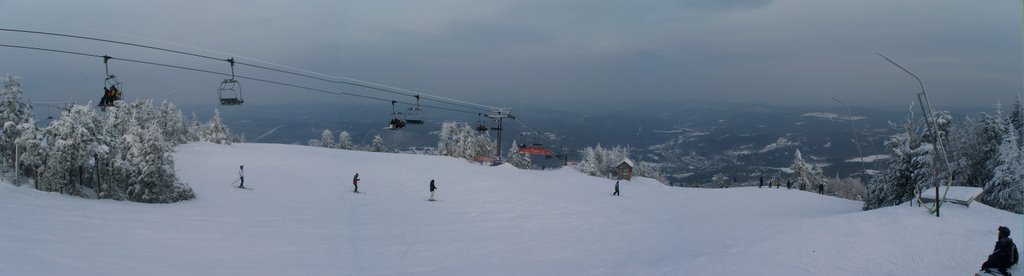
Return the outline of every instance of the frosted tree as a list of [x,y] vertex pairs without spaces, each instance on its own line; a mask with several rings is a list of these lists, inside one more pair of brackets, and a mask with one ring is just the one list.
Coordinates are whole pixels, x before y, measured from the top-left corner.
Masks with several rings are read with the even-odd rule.
[[222,121],[219,110],[215,109],[213,117],[210,120],[205,127],[205,139],[203,140],[220,144],[228,143],[229,131]]
[[971,169],[967,174],[968,180],[976,186],[981,185],[990,181],[993,175],[996,164],[998,149],[1008,132],[1006,121],[1002,113],[1001,105],[997,104],[992,115],[982,114],[981,128],[979,133],[975,135],[977,148],[973,149],[975,154],[971,155],[973,158],[970,163]]
[[480,156],[490,156],[495,150],[493,143],[486,134],[479,134],[465,122],[444,122],[438,138],[438,152],[440,155],[457,157],[467,159],[473,159]]
[[606,153],[599,143],[593,150],[593,155],[592,153],[591,159],[593,166],[593,175],[601,176],[605,176],[608,168],[607,164],[607,160],[605,157]]
[[633,171],[633,174],[636,176],[646,177],[658,180],[663,183],[668,183],[668,180],[660,170],[657,165],[652,163],[640,161],[641,162],[636,162],[636,166]]
[[337,143],[335,141],[333,132],[332,132],[328,129],[324,129],[321,134],[321,146],[327,148],[335,148],[337,147]]
[[471,159],[482,156],[491,156],[496,151],[494,143],[486,134],[481,134],[472,129],[468,124],[462,123],[463,128],[462,132],[468,136],[471,142],[470,146],[472,151],[464,158]]
[[995,161],[996,165],[992,179],[986,183],[985,190],[983,197],[983,202],[991,206],[1017,213],[1024,213],[1024,190],[1020,187],[1024,181],[1024,159],[1017,141],[1018,139],[1015,127],[1011,123],[1007,126],[1008,131],[998,149],[997,157]]
[[597,158],[593,148],[589,147],[585,147],[581,152],[582,159],[578,165],[578,169],[582,172],[589,175],[597,175],[599,170],[598,167],[599,166]]
[[203,126],[200,122],[197,115],[193,111],[191,118],[191,120],[188,126],[188,141],[193,142],[197,142],[202,141],[204,134]]
[[729,181],[728,177],[724,175],[719,173],[720,174],[715,174],[712,178],[712,185],[717,188],[728,188],[729,186]]
[[383,138],[379,135],[375,135],[371,143],[371,150],[374,152],[387,152],[388,150],[387,146],[385,144]]
[[131,134],[132,138],[127,158],[133,165],[126,195],[133,201],[151,203],[165,203],[191,199],[195,197],[194,192],[186,185],[179,182],[174,170],[174,163],[172,153],[172,146],[163,139],[161,132],[157,129],[151,127],[146,129],[140,128],[134,128]]
[[794,160],[790,167],[791,170],[793,170],[795,181],[800,190],[805,190],[807,185],[811,183],[811,172],[810,165],[803,160],[801,152],[797,149],[794,154]]
[[2,85],[2,90],[0,90],[0,126],[3,126],[3,132],[0,136],[0,146],[6,164],[13,164],[14,158],[14,153],[13,144],[15,139],[20,136],[19,130],[19,126],[26,123],[34,122],[34,116],[32,113],[32,107],[29,101],[22,96],[23,92],[18,77],[9,75],[0,78],[0,85]]
[[514,139],[512,145],[507,152],[506,162],[518,168],[523,169],[530,169],[532,166],[532,162],[528,154],[518,152],[519,150],[518,145]]
[[933,144],[922,142],[918,147],[911,151],[911,161],[910,166],[912,181],[914,185],[913,189],[917,191],[922,191],[945,182],[945,175],[942,169],[937,162],[939,157]]
[[982,186],[986,181],[980,180],[985,175],[990,175],[992,171],[982,172],[982,170],[988,161],[983,154],[987,152],[988,143],[982,141],[982,129],[980,120],[968,117],[960,122],[957,126],[951,129],[950,138],[950,144],[948,145],[951,168],[956,176],[957,185],[974,186]]
[[[1013,109],[1009,118],[1011,124],[1017,131],[1017,138],[1024,137],[1024,95],[1018,95],[1015,100]],[[1024,144],[1024,139],[1018,139],[1019,146]]]
[[355,144],[353,142],[351,135],[346,131],[342,131],[338,136],[338,143],[337,147],[341,149],[347,150],[351,150],[355,148]]
[[[886,144],[891,152],[891,156],[885,169],[867,183],[867,194],[865,200],[864,211],[883,207],[896,205],[913,198],[914,194],[913,168],[911,166],[914,156],[912,148],[917,148],[912,142],[918,140],[913,138],[912,120],[908,118],[902,125],[902,129],[907,132],[894,135]],[[894,125],[893,128],[900,128]]]
[[163,136],[170,142],[176,145],[185,143],[189,140],[188,129],[183,114],[174,104],[165,100],[161,104],[159,112],[159,126],[162,131]]
[[28,177],[38,177],[45,164],[46,154],[48,151],[45,141],[45,133],[35,125],[34,120],[30,119],[31,121],[17,125],[17,131],[20,135],[14,141],[18,148],[19,169],[21,174]]
[[442,123],[441,130],[439,133],[437,149],[439,154],[445,156],[455,156],[456,141],[455,141],[457,133],[456,122],[446,121]]
[[96,135],[100,133],[101,124],[91,107],[83,106],[74,106],[67,114],[52,122],[44,133],[49,145],[46,156],[47,162],[43,176],[37,180],[37,188],[46,191],[55,191],[77,195],[81,195],[84,178],[84,172],[88,163],[95,164],[94,156],[106,154],[107,150],[106,146],[102,145]]

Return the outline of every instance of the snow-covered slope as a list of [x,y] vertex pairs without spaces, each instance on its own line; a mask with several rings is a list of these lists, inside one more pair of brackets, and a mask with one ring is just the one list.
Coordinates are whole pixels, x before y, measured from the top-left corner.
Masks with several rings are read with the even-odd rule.
[[[378,275],[382,274],[483,275],[967,275],[978,269],[995,242],[997,225],[1009,226],[1020,243],[1022,217],[975,203],[969,208],[953,206],[943,209],[943,218],[931,217],[923,208],[903,206],[860,212],[861,203],[794,190],[746,188],[724,189],[692,189],[667,187],[646,178],[621,183],[622,197],[610,196],[615,181],[581,175],[571,170],[524,171],[506,166],[486,167],[447,157],[369,153],[275,144],[183,145],[175,155],[180,177],[195,189],[199,198],[187,202],[159,205],[75,198],[0,183],[0,275]],[[246,190],[230,187],[240,164],[246,167]],[[437,180],[439,202],[427,202],[429,180]],[[352,193],[351,177],[359,172],[361,194]]]

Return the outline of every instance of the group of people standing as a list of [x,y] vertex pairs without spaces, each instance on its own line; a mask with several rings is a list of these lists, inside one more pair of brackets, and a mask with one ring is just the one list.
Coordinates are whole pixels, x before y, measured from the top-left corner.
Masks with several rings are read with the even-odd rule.
[[[435,184],[435,180],[432,179],[429,184],[430,197],[427,201],[436,201],[435,196],[435,192],[437,188]],[[358,173],[357,172],[354,176],[352,181],[354,188],[353,192],[356,193],[361,193],[358,191],[359,185],[358,187],[358,182],[361,180]]]
[[[768,188],[771,188],[774,182],[776,188],[780,188],[782,183],[781,179],[773,179],[768,182]],[[824,190],[824,183],[820,183],[816,186],[818,194],[823,194]],[[765,185],[765,181],[763,176],[759,176],[759,188],[761,188]],[[786,182],[787,189],[792,189],[793,182],[790,178]],[[803,186],[800,187],[803,189]]]

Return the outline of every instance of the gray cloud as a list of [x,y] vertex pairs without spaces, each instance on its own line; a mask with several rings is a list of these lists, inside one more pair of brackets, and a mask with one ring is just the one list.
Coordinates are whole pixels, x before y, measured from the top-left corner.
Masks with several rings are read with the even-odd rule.
[[[784,105],[831,104],[833,95],[856,105],[902,105],[913,98],[917,83],[873,54],[883,51],[924,78],[936,105],[991,105],[997,100],[1009,101],[1022,85],[1020,3],[916,0],[906,1],[768,1],[764,0],[620,1],[311,1],[300,3],[272,1],[182,1],[149,3],[134,1],[6,1],[0,2],[0,23],[5,26],[100,36],[181,49],[181,44],[231,53],[217,56],[244,56],[446,96],[493,104],[538,102],[552,104],[609,105],[627,101],[636,103],[699,100],[734,102],[759,102]],[[23,75],[26,87],[36,89],[37,100],[95,100],[103,65],[95,60],[0,48],[0,72]],[[208,101],[220,77],[121,63],[113,66],[135,93],[128,97],[165,98],[184,103]],[[0,33],[0,42],[101,53],[227,71],[226,64],[95,43],[4,33]],[[245,83],[250,101],[344,100],[350,99],[255,83]],[[297,82],[320,88],[371,93],[357,88],[332,86],[239,67],[239,73]]]

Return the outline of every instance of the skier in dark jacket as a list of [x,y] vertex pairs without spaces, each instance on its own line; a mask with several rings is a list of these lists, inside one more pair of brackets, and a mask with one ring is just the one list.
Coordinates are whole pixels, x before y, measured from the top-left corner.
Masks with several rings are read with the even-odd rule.
[[764,181],[763,176],[760,176],[759,179],[759,188],[762,188],[763,184],[764,186]]
[[352,192],[356,193],[359,193],[358,190],[359,175],[360,174],[356,173],[353,178],[354,191]]
[[1010,267],[1016,264],[1018,260],[1018,252],[1016,246],[1010,237],[1010,230],[1004,226],[1000,226],[998,229],[998,239],[995,245],[993,253],[989,255],[987,260],[983,263],[981,271],[993,274],[997,271],[1003,275],[1009,276],[1011,274],[1006,270]]
[[433,179],[430,181],[430,185],[429,189],[431,194],[429,201],[435,201],[434,194],[435,196],[435,190],[437,189],[435,185],[435,181]]
[[619,181],[616,181],[614,188],[614,193],[611,195],[615,196],[619,196],[620,195],[619,188]]
[[244,166],[242,165],[240,165],[239,172],[239,177],[240,183],[239,188],[245,188],[244,185]]

